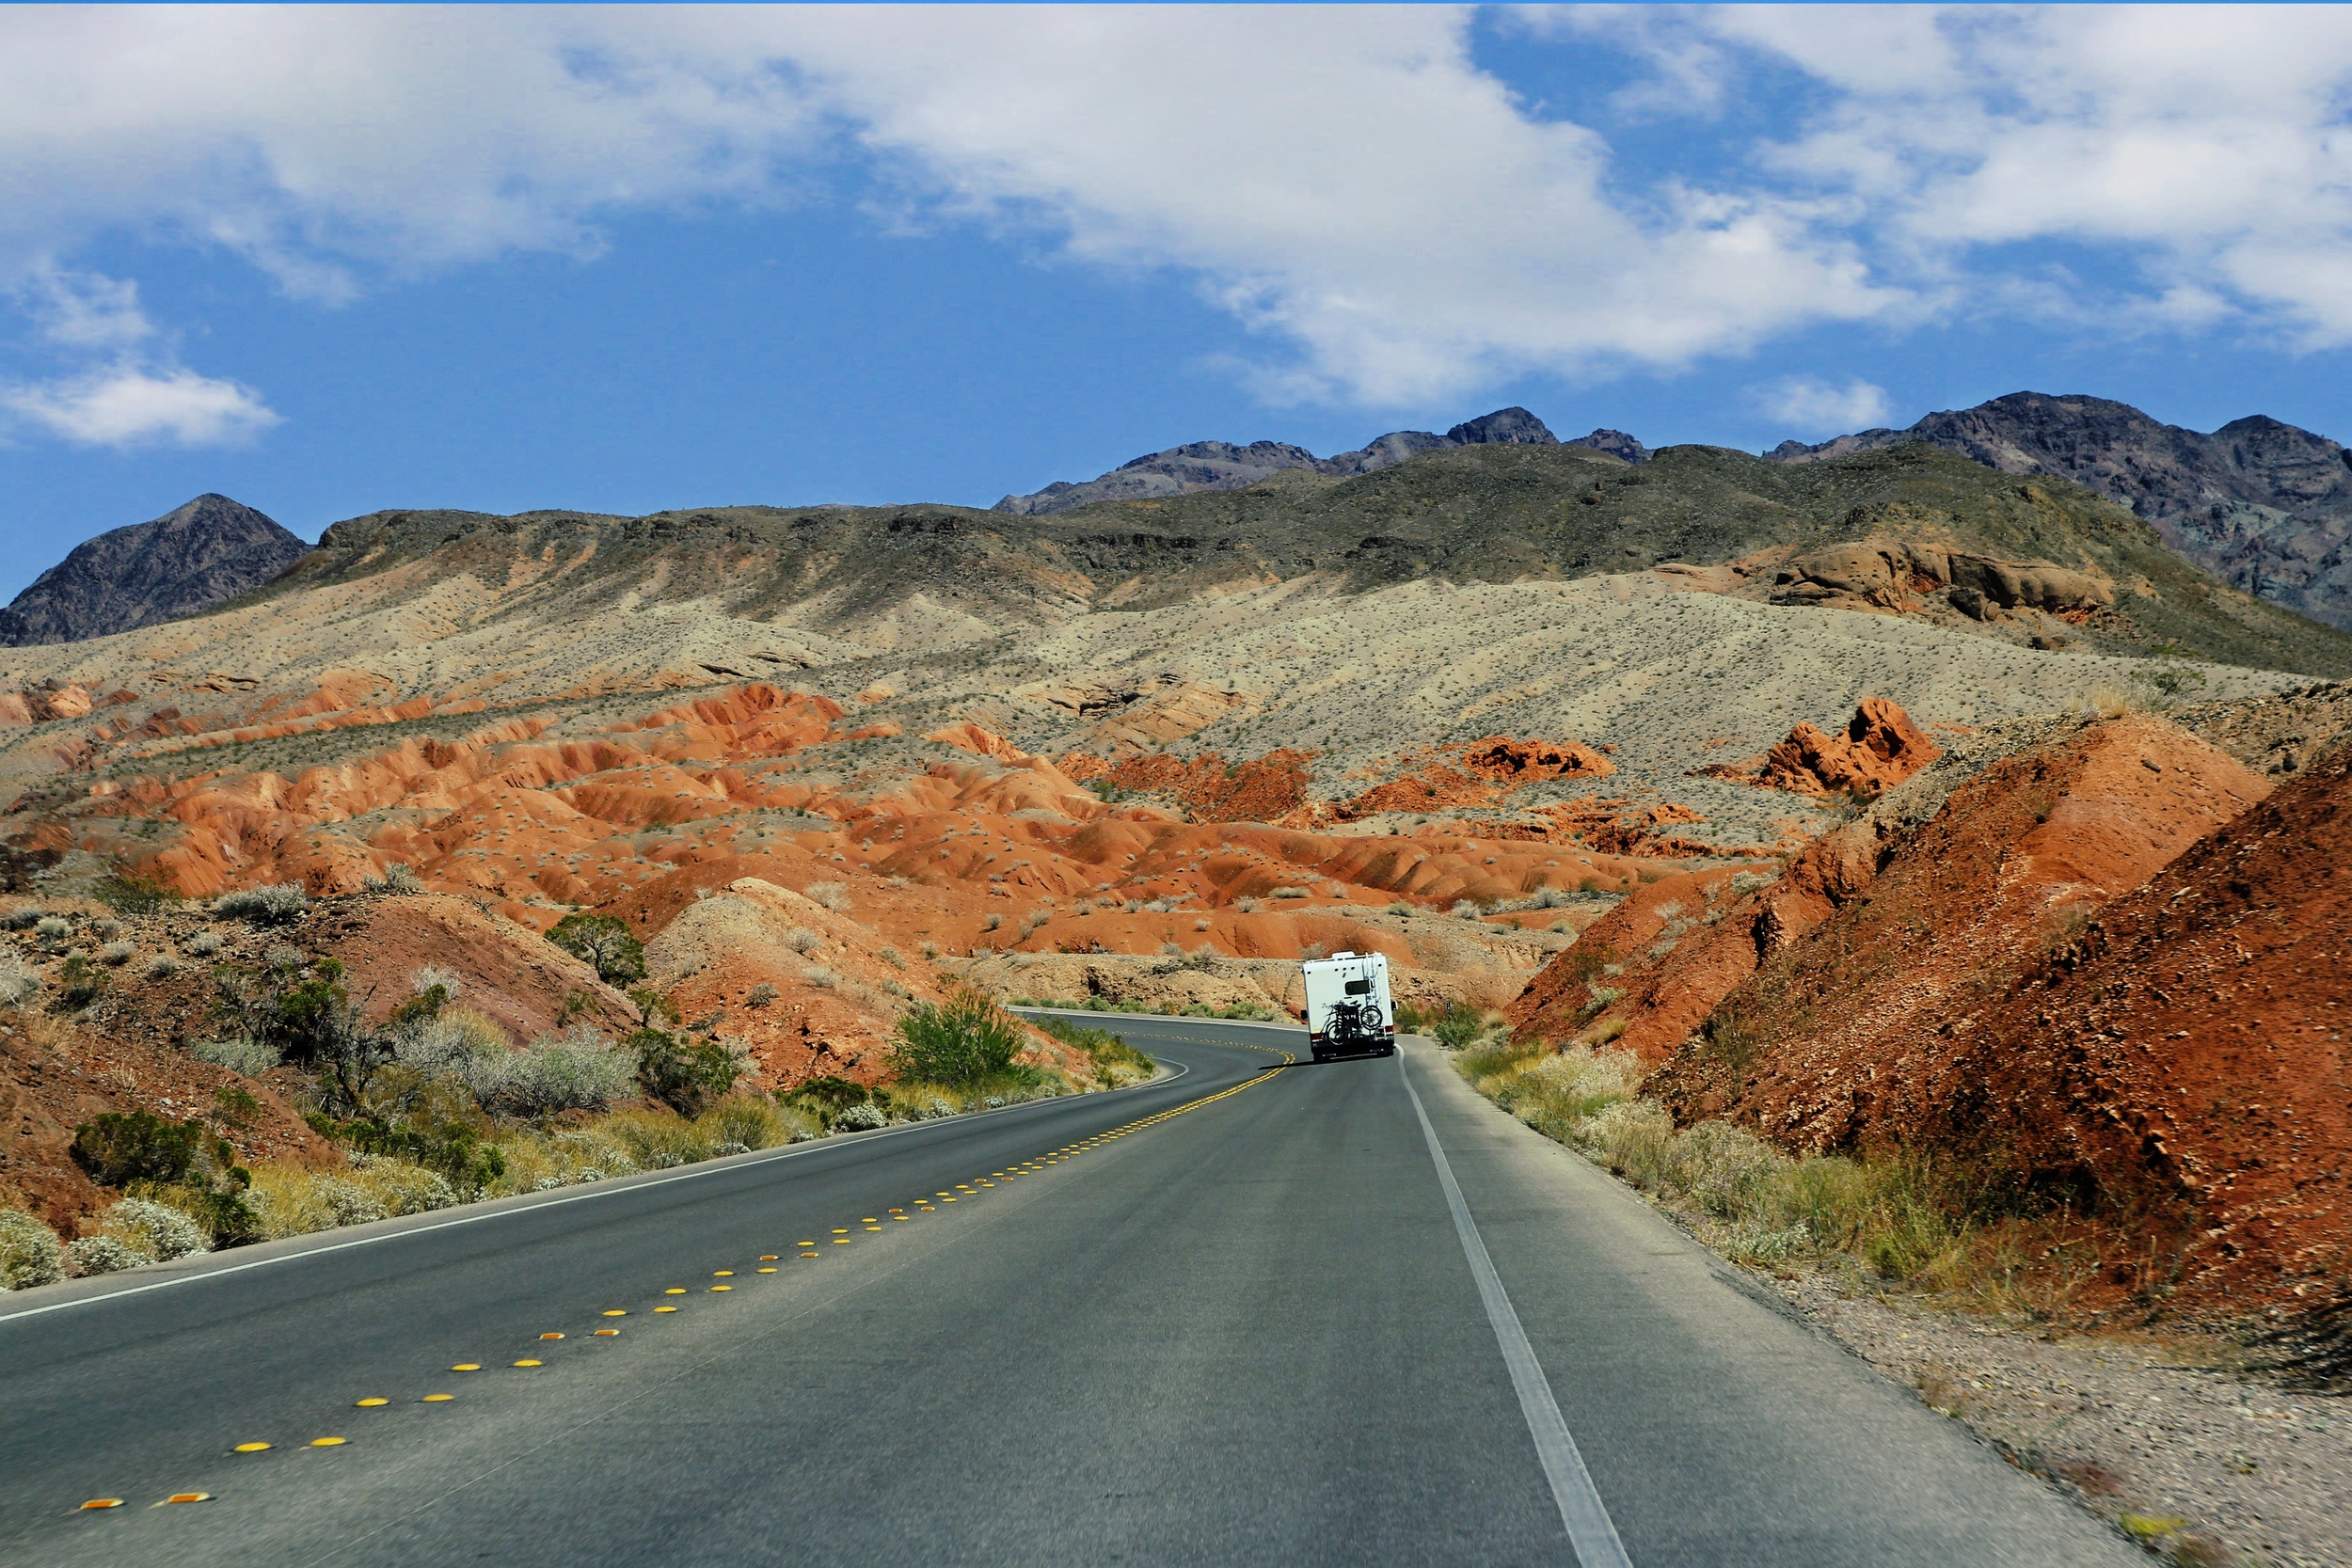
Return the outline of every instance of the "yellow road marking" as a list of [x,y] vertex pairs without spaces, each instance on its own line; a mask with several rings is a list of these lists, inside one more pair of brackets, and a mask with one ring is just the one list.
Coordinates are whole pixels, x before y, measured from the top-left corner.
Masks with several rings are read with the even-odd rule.
[[679,1310],[675,1306],[663,1306],[652,1309],[657,1313],[671,1313]]
[[628,1315],[626,1309],[609,1309],[601,1314],[609,1318]]
[[249,1442],[233,1447],[232,1452],[245,1453],[259,1452],[270,1449],[274,1445],[266,1442]]
[[339,1436],[327,1436],[312,1440],[308,1446],[324,1448],[346,1445],[348,1439]]
[[421,1397],[421,1402],[451,1402],[454,1396],[447,1393],[433,1393]]
[[545,1363],[535,1359],[524,1359],[511,1363],[516,1368],[535,1368],[541,1366]]
[[92,1498],[80,1505],[80,1511],[111,1509],[123,1506],[123,1498]]
[[466,1372],[481,1370],[480,1364],[458,1364],[452,1368],[452,1371]]
[[356,1407],[368,1408],[384,1406],[389,1403],[389,1399],[378,1397],[371,1397],[358,1400],[355,1402]]
[[198,1503],[212,1499],[213,1495],[205,1492],[188,1492],[170,1495],[159,1506]]

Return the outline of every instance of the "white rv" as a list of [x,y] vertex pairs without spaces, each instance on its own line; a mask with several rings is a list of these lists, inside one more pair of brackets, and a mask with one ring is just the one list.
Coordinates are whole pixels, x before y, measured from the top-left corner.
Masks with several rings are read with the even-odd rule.
[[1384,955],[1343,952],[1327,958],[1307,960],[1302,964],[1308,1025],[1313,1060],[1320,1062],[1349,1055],[1388,1055],[1395,1052],[1394,1011],[1391,996],[1387,960]]

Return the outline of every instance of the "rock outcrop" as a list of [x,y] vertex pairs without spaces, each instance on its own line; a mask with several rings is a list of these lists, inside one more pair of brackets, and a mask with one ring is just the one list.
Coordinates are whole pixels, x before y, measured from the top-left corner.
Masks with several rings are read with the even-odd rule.
[[2115,602],[2114,583],[2100,575],[2038,561],[2009,561],[1919,541],[1872,539],[1809,551],[1791,560],[1776,575],[1772,602],[1902,612],[1917,609],[1925,597],[1943,592],[1953,608],[1979,621],[1994,620],[2003,611],[2027,608],[2064,617],[2080,617]]
[[2129,405],[2097,397],[2018,392],[1964,410],[1931,413],[1905,430],[1873,429],[1813,445],[1787,441],[1769,455],[1785,463],[1809,463],[1911,441],[1927,441],[2008,473],[2069,478],[2133,510],[2185,555],[2244,590],[2337,626],[2352,627],[2352,448],[2263,415],[2240,419],[2208,435],[2164,423]]
[[[1193,443],[1140,456],[1089,483],[1057,482],[1032,495],[1006,495],[993,510],[1022,515],[1048,515],[1101,501],[1147,499],[1248,486],[1287,470],[1303,469],[1323,476],[1350,477],[1390,467],[1423,452],[1455,447],[1498,444],[1559,445],[1558,440],[1537,417],[1514,405],[1454,426],[1442,436],[1423,430],[1388,433],[1358,450],[1320,459],[1305,449],[1285,443],[1260,441],[1242,446],[1217,440]],[[1598,431],[1574,444],[1600,448],[1604,436],[1640,447],[1621,433]]]
[[260,585],[281,573],[310,548],[302,540],[260,512],[210,492],[151,522],[109,531],[81,544],[27,587],[0,614],[0,644],[18,646],[77,641],[134,629],[198,612]]
[[1819,798],[1842,791],[1873,796],[1905,781],[1942,752],[1899,705],[1881,698],[1864,698],[1841,734],[1833,737],[1809,723],[1801,723],[1768,752],[1755,782],[1760,785]]

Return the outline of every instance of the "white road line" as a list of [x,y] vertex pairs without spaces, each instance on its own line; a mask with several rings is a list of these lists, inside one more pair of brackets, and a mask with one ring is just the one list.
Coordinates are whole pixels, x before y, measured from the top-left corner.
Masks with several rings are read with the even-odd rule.
[[[589,1190],[487,1201],[499,1205],[425,1224],[405,1225],[397,1220],[378,1223],[399,1227],[341,1241],[326,1241],[247,1260],[207,1266],[120,1289],[14,1310],[0,1310],[1,1323],[274,1265],[592,1199],[723,1174],[745,1165],[812,1156],[859,1144],[952,1126],[967,1127],[979,1120],[1051,1105],[1082,1102],[1082,1097],[1058,1097],[949,1117],[702,1162],[688,1169],[662,1175],[644,1174],[606,1180]],[[1188,1065],[1176,1063],[1176,1073],[1108,1094],[1166,1085],[1189,1073]],[[214,1253],[206,1259],[231,1257],[235,1254]]]
[[1629,1557],[1592,1480],[1523,1328],[1494,1267],[1437,1134],[1400,1055],[1397,1059],[1400,1073],[1427,1144],[1460,1241],[1501,1349],[1526,1421],[1581,1568],[1630,1568]]

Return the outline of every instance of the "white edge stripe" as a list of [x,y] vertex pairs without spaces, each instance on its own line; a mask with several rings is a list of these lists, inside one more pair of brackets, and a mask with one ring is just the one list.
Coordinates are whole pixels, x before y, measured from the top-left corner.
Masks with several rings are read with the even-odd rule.
[[[119,1290],[10,1311],[0,1309],[1,1323],[274,1265],[587,1200],[722,1174],[752,1164],[800,1157],[925,1130],[940,1123],[926,1121],[864,1133],[697,1163],[693,1167],[664,1176],[618,1178],[594,1184],[592,1190],[540,1196],[529,1203],[511,1202],[436,1222],[386,1230],[360,1237],[291,1249],[266,1258],[198,1269]],[[1089,1097],[1071,1097],[1033,1101],[946,1119],[961,1123]],[[1188,1066],[1176,1064],[1177,1072],[1108,1094],[1165,1085],[1189,1073]]]
[[1629,1560],[1481,1237],[1437,1134],[1399,1053],[1398,1069],[1429,1149],[1459,1238],[1500,1346],[1526,1421],[1581,1568],[1630,1568]]

